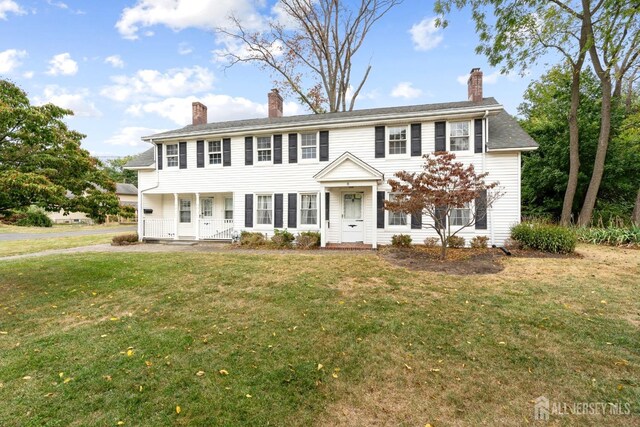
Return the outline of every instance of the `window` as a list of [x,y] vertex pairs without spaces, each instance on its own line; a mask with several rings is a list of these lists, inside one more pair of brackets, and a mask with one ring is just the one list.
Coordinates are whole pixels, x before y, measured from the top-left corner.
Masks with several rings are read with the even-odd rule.
[[221,141],[208,141],[209,165],[222,164],[222,152]]
[[301,194],[300,213],[301,217],[300,222],[303,225],[316,225],[318,221],[317,220],[318,213],[317,208],[317,194]]
[[407,154],[407,127],[390,127],[388,131],[389,147],[389,155],[398,154]]
[[271,225],[273,216],[272,207],[272,195],[258,195],[257,197],[256,212],[257,216],[256,220],[257,224],[267,225]]
[[191,221],[191,200],[187,199],[180,199],[179,203],[179,207],[180,223],[190,223]]
[[[407,214],[402,212],[397,212],[389,211],[388,216],[388,222],[389,226],[407,226]],[[397,196],[393,194],[390,194],[389,200],[394,201]]]
[[170,167],[177,167],[178,165],[178,144],[169,144],[171,145],[166,145],[166,150],[167,166]]
[[257,137],[257,162],[271,162],[272,158],[272,149],[271,136],[267,137]]
[[301,134],[301,154],[300,156],[302,160],[315,159],[317,158],[317,142],[315,133],[310,133],[308,134]]
[[469,150],[469,122],[465,121],[466,122],[455,122],[449,124],[450,128],[450,151],[460,151]]
[[464,226],[468,224],[470,220],[471,211],[469,207],[467,206],[463,208],[455,208],[451,210],[451,226]]
[[212,218],[213,216],[213,198],[203,198],[201,202],[201,217],[206,218]]
[[224,199],[224,219],[227,220],[233,220],[233,199],[234,198],[228,197]]

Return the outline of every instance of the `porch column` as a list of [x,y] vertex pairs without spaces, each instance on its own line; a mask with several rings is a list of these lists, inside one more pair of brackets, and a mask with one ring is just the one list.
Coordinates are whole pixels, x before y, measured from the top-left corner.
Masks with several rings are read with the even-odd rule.
[[179,203],[178,194],[174,192],[174,240],[177,240],[178,238],[179,215]]
[[377,248],[377,192],[378,186],[376,181],[371,188],[371,202],[372,208],[371,212],[372,216],[371,215],[371,220],[372,234],[371,232],[372,240],[372,248],[375,249]]
[[143,208],[144,204],[143,200],[144,194],[140,190],[138,193],[138,213],[137,217],[138,223],[137,222],[138,241],[142,241],[144,237],[144,221]]
[[320,195],[320,213],[319,217],[321,218],[320,228],[321,240],[321,247],[326,247],[326,225],[328,218],[325,218],[326,207],[325,206],[326,201],[325,196],[326,191],[325,186],[321,186]]
[[195,228],[196,226],[195,233],[195,239],[198,240],[200,239],[200,232],[199,228],[200,220],[200,193],[196,193],[195,215],[196,220],[195,223]]

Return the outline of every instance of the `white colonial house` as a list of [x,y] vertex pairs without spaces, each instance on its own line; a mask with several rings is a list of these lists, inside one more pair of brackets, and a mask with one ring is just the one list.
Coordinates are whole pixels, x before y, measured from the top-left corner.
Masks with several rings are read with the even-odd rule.
[[[293,233],[312,230],[321,232],[322,246],[360,242],[375,248],[379,244],[388,244],[394,234],[410,234],[416,243],[437,234],[422,223],[431,219],[417,215],[394,214],[384,210],[384,200],[392,196],[387,181],[399,170],[420,171],[424,161],[422,155],[436,151],[451,151],[465,164],[473,163],[477,171],[489,173],[487,180],[499,182],[504,194],[477,223],[459,234],[468,240],[477,235],[487,236],[492,244],[501,245],[508,236],[510,227],[520,220],[521,152],[536,149],[537,145],[495,99],[482,97],[482,71],[473,68],[469,80],[467,101],[282,117],[282,97],[275,90],[269,93],[269,118],[207,123],[207,108],[199,102],[193,103],[193,125],[143,138],[153,147],[132,160],[126,167],[139,171],[139,234],[141,239],[230,240],[244,230],[273,234],[275,229],[286,229]],[[463,209],[450,219],[461,222],[468,213]]]

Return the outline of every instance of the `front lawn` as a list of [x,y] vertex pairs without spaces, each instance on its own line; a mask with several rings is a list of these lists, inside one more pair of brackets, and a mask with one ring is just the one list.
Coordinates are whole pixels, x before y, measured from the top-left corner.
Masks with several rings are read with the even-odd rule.
[[107,243],[111,243],[113,236],[123,232],[116,233],[112,232],[108,234],[96,234],[75,236],[48,238],[22,240],[8,241],[0,241],[0,257],[25,254],[57,249],[62,249]]
[[582,259],[506,259],[503,272],[479,276],[456,276],[403,269],[390,264],[376,254],[323,253],[254,255],[239,253],[112,253],[57,256],[0,263],[0,426],[50,425],[158,426],[167,425],[260,425],[379,426],[519,425],[533,424],[533,400],[542,395],[554,402],[596,402],[629,403],[632,415],[552,415],[550,425],[635,426],[640,422],[640,251],[581,246]]
[[33,227],[10,225],[0,223],[0,234],[26,233],[35,234],[57,233],[61,232],[74,231],[103,230],[110,233],[110,229],[120,227],[127,226],[133,224],[117,224],[119,223],[86,225],[87,224],[55,224],[51,227]]

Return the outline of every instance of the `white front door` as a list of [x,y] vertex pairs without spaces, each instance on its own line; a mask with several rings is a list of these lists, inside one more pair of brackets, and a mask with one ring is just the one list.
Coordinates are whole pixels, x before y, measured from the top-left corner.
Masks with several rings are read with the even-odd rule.
[[363,215],[364,201],[364,193],[360,192],[350,192],[348,193],[343,193],[342,202],[342,242],[364,242],[364,219]]
[[199,233],[201,239],[209,239],[213,238],[214,231],[213,214],[213,198],[208,197],[200,199],[200,210]]

